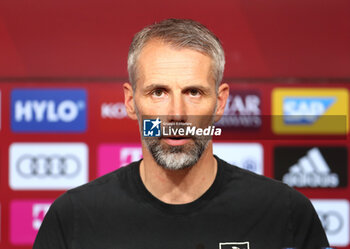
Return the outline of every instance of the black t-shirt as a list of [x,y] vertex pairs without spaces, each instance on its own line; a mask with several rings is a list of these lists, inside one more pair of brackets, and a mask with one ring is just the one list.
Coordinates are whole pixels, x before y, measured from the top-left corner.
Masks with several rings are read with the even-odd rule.
[[252,173],[231,165],[216,157],[218,164],[218,169],[216,177],[212,185],[200,198],[188,204],[174,205],[164,203],[156,198],[145,188],[140,177],[139,170],[140,160],[82,186],[68,191],[55,201],[45,217],[36,239],[33,249],[229,249],[279,249],[293,247],[300,249],[318,249],[328,246],[328,242],[317,215],[309,200],[297,191],[277,181]]

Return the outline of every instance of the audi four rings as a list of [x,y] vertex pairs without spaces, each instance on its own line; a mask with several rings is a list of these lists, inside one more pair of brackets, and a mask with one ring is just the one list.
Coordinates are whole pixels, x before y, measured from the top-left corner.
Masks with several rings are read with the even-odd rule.
[[56,178],[61,177],[66,177],[70,178],[76,176],[79,172],[81,168],[81,164],[79,160],[76,156],[72,155],[59,155],[24,155],[19,158],[16,163],[16,168],[18,173],[22,176],[27,178],[34,177],[38,177],[42,178],[47,177],[52,177]]

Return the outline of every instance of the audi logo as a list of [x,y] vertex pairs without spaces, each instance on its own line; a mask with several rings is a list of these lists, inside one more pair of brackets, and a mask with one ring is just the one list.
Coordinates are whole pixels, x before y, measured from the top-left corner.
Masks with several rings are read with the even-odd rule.
[[23,155],[17,160],[16,165],[17,172],[23,177],[27,178],[36,177],[42,178],[47,177],[51,177],[55,178],[64,177],[72,178],[76,176],[79,172],[81,168],[81,164],[79,160],[76,156],[72,155]]
[[343,228],[344,222],[342,216],[338,212],[334,211],[318,211],[318,215],[320,219],[324,229],[325,230],[327,234],[331,235],[336,234]]

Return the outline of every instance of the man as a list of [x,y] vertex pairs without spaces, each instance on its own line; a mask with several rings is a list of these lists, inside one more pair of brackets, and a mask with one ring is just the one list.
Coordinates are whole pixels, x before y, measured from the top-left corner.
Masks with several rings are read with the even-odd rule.
[[40,229],[33,248],[38,249],[227,249],[280,249],[284,248],[319,249],[329,245],[316,213],[308,199],[282,183],[251,173],[231,165],[213,156],[211,136],[192,135],[174,135],[155,137],[147,137],[143,130],[146,118],[151,116],[152,129],[168,124],[173,127],[192,125],[204,128],[219,120],[223,113],[229,91],[228,84],[221,84],[224,67],[224,52],[218,39],[207,29],[199,23],[189,20],[169,19],[145,28],[135,36],[131,45],[128,60],[128,69],[131,83],[124,83],[125,103],[129,117],[139,121],[141,133],[143,159],[104,176],[90,183],[69,191],[56,200],[47,214]]

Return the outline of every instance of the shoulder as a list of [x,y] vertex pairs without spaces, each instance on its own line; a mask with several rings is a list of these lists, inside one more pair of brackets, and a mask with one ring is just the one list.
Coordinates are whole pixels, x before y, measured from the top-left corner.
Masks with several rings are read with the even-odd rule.
[[277,180],[261,175],[255,173],[238,167],[230,164],[220,158],[216,157],[218,161],[218,165],[222,167],[222,170],[226,181],[239,185],[243,188],[250,189],[254,188],[256,190],[262,189],[263,190],[269,189],[270,190],[277,190],[286,191],[291,188],[287,185]]
[[139,164],[139,160],[135,162],[131,163],[128,165],[120,168],[114,171],[100,177],[96,179],[78,187],[68,190],[68,193],[73,194],[80,193],[78,192],[94,191],[98,191],[102,189],[111,185],[119,184],[123,184],[123,182],[127,180],[132,173],[133,168],[135,167]]
[[118,169],[114,171],[85,184],[69,190],[59,197],[55,201],[53,206],[58,208],[58,209],[79,203],[84,204],[102,201],[115,195],[119,195],[121,197],[124,195],[129,195],[128,191],[132,177],[132,173],[139,164],[139,160],[124,167]]
[[322,234],[316,212],[310,200],[300,192],[281,182],[231,165],[224,161],[219,159],[220,164],[223,169],[225,183],[222,192],[225,200],[233,199],[232,205],[237,205],[238,202],[242,210],[243,209],[248,210],[250,214],[255,213],[253,214],[266,219],[274,220],[278,216],[279,222],[287,226],[291,234],[295,234],[303,226],[308,227],[315,225],[320,232],[317,233]]
[[312,206],[311,202],[301,193],[280,181],[261,175],[249,171],[230,164],[221,159],[216,157],[221,167],[223,168],[224,180],[226,182],[225,187],[227,191],[241,195],[245,199],[251,199],[257,201],[255,202],[261,201],[267,204],[269,202],[273,203],[273,206],[279,206],[282,208],[289,209],[308,207]]

